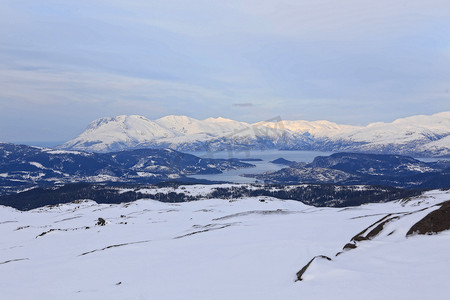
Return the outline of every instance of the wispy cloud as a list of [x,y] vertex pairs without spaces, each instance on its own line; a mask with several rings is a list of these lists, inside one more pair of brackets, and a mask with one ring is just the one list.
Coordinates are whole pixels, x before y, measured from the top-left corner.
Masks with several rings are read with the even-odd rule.
[[224,98],[219,92],[209,89],[194,85],[166,80],[159,80],[120,75],[110,73],[63,70],[0,70],[0,81],[3,87],[0,91],[0,101],[14,100],[16,104],[25,104],[29,103],[41,105],[54,105],[61,101],[70,100],[76,102],[84,102],[88,104],[94,101],[110,101],[116,99],[134,99],[138,98],[155,99],[162,99],[182,98],[189,100],[214,99],[218,100]]
[[247,107],[252,107],[255,105],[252,103],[245,102],[247,103],[233,103],[233,106],[240,107],[244,107],[242,108]]

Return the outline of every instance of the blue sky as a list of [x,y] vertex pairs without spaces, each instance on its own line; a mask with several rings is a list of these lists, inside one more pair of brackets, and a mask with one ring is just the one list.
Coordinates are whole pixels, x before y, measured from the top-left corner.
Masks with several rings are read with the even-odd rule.
[[313,120],[324,119],[341,123],[362,125],[377,121],[388,121],[415,114],[430,114],[450,109],[450,0],[378,0],[304,1],[300,0],[184,1],[175,0],[155,1],[132,0],[66,1],[37,0],[33,1],[3,0],[0,5],[0,141],[63,141],[75,137],[95,118],[125,114],[140,114],[152,119],[171,114],[186,115],[200,119],[219,116],[250,122],[272,118]]

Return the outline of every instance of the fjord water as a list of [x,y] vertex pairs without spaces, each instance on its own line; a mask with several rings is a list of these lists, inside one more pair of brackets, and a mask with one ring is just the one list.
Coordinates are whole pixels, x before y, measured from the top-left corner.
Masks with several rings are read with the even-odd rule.
[[269,162],[279,158],[283,158],[290,161],[303,162],[312,162],[315,157],[320,156],[327,156],[332,154],[334,152],[303,151],[271,150],[250,150],[246,151],[229,151],[207,152],[192,152],[189,153],[203,158],[222,159],[229,159],[233,158],[242,159],[261,159],[261,161],[246,161],[249,163],[255,165],[255,167],[243,169],[226,171],[220,174],[197,175],[189,176],[193,178],[215,181],[224,181],[236,183],[254,183],[258,181],[253,178],[242,177],[241,174],[260,174],[269,171],[275,171],[287,167],[284,165],[276,164]]
[[[242,159],[261,159],[261,161],[246,161],[249,163],[255,165],[255,167],[250,168],[226,171],[220,174],[194,175],[189,177],[214,181],[224,181],[236,183],[254,183],[258,181],[257,179],[239,176],[243,174],[260,174],[269,171],[276,171],[288,166],[285,165],[276,164],[269,162],[278,158],[282,158],[291,161],[311,163],[316,156],[329,156],[335,152],[308,151],[276,150],[249,150],[247,151],[233,151],[201,152],[191,152],[189,153],[203,158],[222,159],[229,159],[233,158]],[[430,158],[416,158],[416,159],[427,162],[431,162],[441,160],[438,158],[428,157]]]

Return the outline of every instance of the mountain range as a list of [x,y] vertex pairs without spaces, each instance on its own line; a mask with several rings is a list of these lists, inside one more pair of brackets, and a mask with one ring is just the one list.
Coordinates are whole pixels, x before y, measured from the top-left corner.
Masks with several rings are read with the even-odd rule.
[[0,143],[0,194],[15,192],[39,186],[53,186],[67,183],[86,182],[115,182],[140,184],[145,183],[154,183],[166,180],[183,180],[186,176],[198,174],[216,174],[226,170],[245,168],[253,165],[234,159],[227,160],[223,159],[206,159],[169,149],[141,149],[104,153],[93,153],[78,151],[57,150],[45,148],[40,148],[23,145]]
[[343,125],[327,121],[288,121],[277,118],[252,124],[223,118],[211,118],[199,120],[185,116],[167,116],[153,121],[138,115],[125,115],[103,118],[94,121],[77,137],[58,147],[67,150],[81,150],[91,152],[106,152],[142,148],[170,148],[180,151],[209,151],[262,149],[303,150],[361,152],[395,154],[428,157],[450,157],[450,111],[430,115],[419,115],[398,119],[390,123],[377,122],[364,126]]

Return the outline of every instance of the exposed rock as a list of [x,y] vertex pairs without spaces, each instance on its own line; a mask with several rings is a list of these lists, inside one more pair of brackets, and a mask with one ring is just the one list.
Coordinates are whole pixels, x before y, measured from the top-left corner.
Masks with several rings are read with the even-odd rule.
[[422,219],[411,227],[407,233],[407,237],[414,234],[433,234],[441,232],[445,230],[450,230],[450,201],[445,201],[440,208],[432,212],[427,215]]
[[301,281],[303,280],[302,277],[312,263],[315,259],[325,259],[329,261],[333,260],[327,256],[322,255],[318,255],[311,259],[301,270],[296,273],[297,279],[296,281]]
[[347,243],[343,248],[343,250],[348,250],[357,248],[356,244],[352,243]]

